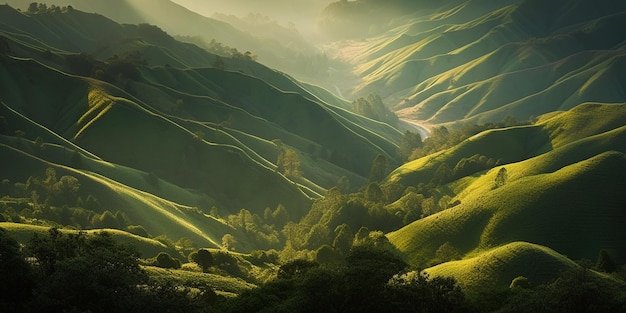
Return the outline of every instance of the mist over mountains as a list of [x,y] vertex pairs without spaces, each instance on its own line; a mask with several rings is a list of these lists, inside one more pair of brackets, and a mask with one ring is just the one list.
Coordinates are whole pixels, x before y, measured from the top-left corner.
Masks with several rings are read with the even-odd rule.
[[[195,289],[199,280],[226,298],[210,304],[225,312],[237,312],[266,296],[268,310],[306,311],[319,309],[315,296],[329,299],[341,312],[369,306],[350,282],[379,278],[370,291],[381,297],[381,309],[408,302],[406,296],[427,281],[462,290],[468,300],[458,311],[515,312],[525,294],[532,305],[558,308],[545,295],[566,278],[564,272],[583,271],[586,279],[610,285],[605,308],[621,306],[625,289],[626,225],[626,80],[623,62],[626,50],[626,4],[614,1],[559,0],[548,3],[534,0],[408,1],[233,1],[227,7],[216,2],[119,0],[115,1],[46,1],[46,5],[14,0],[0,6],[0,227],[26,245],[32,233],[44,234],[50,226],[72,235],[76,230],[108,230],[118,240],[135,244],[143,254],[142,265],[152,277]],[[221,260],[204,267],[196,257],[203,248]],[[160,271],[159,252],[179,262],[166,273]],[[377,266],[400,269],[386,277],[375,276]],[[332,287],[323,292],[313,287],[319,278]],[[559,301],[575,296],[580,290],[566,290]],[[450,286],[432,278],[440,276],[454,278]],[[341,301],[331,293],[352,295]]]

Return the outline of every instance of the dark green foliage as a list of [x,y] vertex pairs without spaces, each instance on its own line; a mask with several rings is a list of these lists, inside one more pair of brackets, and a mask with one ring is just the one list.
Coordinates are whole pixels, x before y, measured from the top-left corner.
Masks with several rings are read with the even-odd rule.
[[415,149],[421,147],[422,143],[422,139],[419,133],[415,133],[408,131],[406,131],[403,136],[399,146],[397,154],[398,154],[398,158],[402,161],[407,161]]
[[218,251],[213,254],[213,265],[231,275],[235,276],[241,274],[241,270],[239,268],[238,263],[236,258],[229,253],[225,251]]
[[296,260],[283,265],[276,280],[266,283],[259,288],[243,294],[231,301],[222,304],[223,312],[435,312],[464,312],[466,307],[463,295],[452,278],[436,278],[427,280],[425,275],[419,275],[418,279],[408,278],[404,276],[393,276],[405,270],[406,263],[392,254],[378,248],[360,247],[353,251],[343,263],[335,263],[331,265],[319,265],[315,262],[304,260]]
[[450,168],[446,163],[442,163],[436,171],[434,176],[431,182],[436,185],[440,185],[445,184],[451,181],[453,177],[453,172]]
[[77,75],[86,76],[90,76],[94,73],[97,63],[93,56],[89,54],[83,52],[78,54],[69,54],[65,56],[65,61],[70,72]]
[[398,117],[386,107],[382,101],[381,97],[378,95],[370,95],[366,98],[360,98],[352,103],[352,108],[354,112],[359,114],[370,118],[376,120],[392,125],[396,125],[398,121]]
[[603,249],[599,253],[598,260],[596,264],[596,267],[600,270],[607,273],[611,273],[616,271],[617,270],[617,266],[610,256],[608,252],[608,251]]
[[494,306],[500,308],[499,312],[535,312],[558,313],[573,312],[604,313],[623,312],[626,305],[626,299],[623,287],[612,281],[600,278],[586,269],[578,268],[564,274],[549,284],[538,286],[531,290],[513,288],[511,292],[500,295],[499,303]]
[[504,185],[506,182],[508,178],[508,174],[506,168],[504,167],[502,167],[498,172],[494,182],[494,186],[491,188],[495,189],[500,187]]
[[364,196],[366,201],[377,202],[381,202],[385,201],[383,192],[378,183],[374,182],[373,182],[369,184],[368,184],[365,190]]
[[213,256],[210,251],[209,251],[205,249],[199,249],[199,250],[192,252],[188,255],[188,260],[197,264],[205,272],[207,272],[210,267],[214,264],[214,260]]
[[328,245],[322,245],[322,246],[318,248],[315,252],[315,259],[318,263],[322,264],[335,263],[341,262],[342,258],[341,254],[330,246]]
[[455,166],[452,173],[452,177],[448,178],[453,180],[468,176],[481,171],[494,167],[496,164],[496,160],[484,156],[482,155],[476,154],[468,158],[462,158]]
[[345,256],[347,255],[352,247],[352,244],[354,239],[354,235],[350,227],[346,224],[338,225],[334,231],[336,235],[334,239],[332,244],[335,250]]
[[[2,280],[0,287],[0,311],[5,312],[193,312],[206,312],[215,301],[217,297],[212,290],[200,287],[200,292],[191,293],[191,289],[168,281],[162,282],[151,281],[139,264],[137,251],[132,247],[115,242],[108,233],[102,232],[89,235],[83,232],[65,234],[52,227],[46,235],[36,234],[27,242],[22,250],[17,242],[8,236],[4,230],[0,229],[0,276]],[[160,260],[165,259],[161,253],[156,259]]]
[[431,312],[435,313],[462,312],[469,312],[469,308],[465,301],[465,297],[461,289],[453,278],[447,277],[439,277],[429,278],[427,274],[414,272],[400,276],[395,276],[390,280],[386,291],[389,295],[390,301],[394,307],[387,310],[395,312]]
[[40,282],[37,288],[36,297],[32,303],[33,310],[42,311],[54,308],[60,311],[72,308],[83,311],[102,312],[122,311],[126,307],[132,307],[131,296],[138,293],[137,284],[147,282],[147,277],[137,262],[138,253],[132,248],[118,244],[105,232],[98,233],[92,237],[87,237],[85,233],[70,234],[66,235],[55,229],[51,229],[47,236],[42,236],[35,234],[26,246],[27,255],[36,258],[38,265],[37,275]]
[[34,276],[20,249],[19,243],[8,234],[4,229],[0,228],[0,276],[2,281],[0,284],[0,311],[5,312],[18,312],[22,310],[22,305],[31,295],[31,291],[35,284]]
[[497,123],[475,124],[466,124],[452,130],[449,129],[444,126],[432,128],[429,137],[424,140],[421,145],[413,150],[408,160],[414,160],[419,158],[453,146],[458,144],[464,140],[485,130],[512,126],[525,125],[530,124],[530,122],[519,122],[509,116],[502,121]]
[[371,167],[369,175],[370,182],[380,182],[384,180],[390,171],[389,165],[387,159],[384,155],[377,155],[373,161]]
[[177,269],[181,267],[181,265],[180,261],[176,259],[171,257],[168,253],[164,252],[160,252],[155,258],[153,263],[151,263],[155,266],[168,269]]
[[277,275],[278,279],[292,279],[303,275],[311,269],[320,265],[316,262],[303,259],[297,259],[288,262],[280,266]]

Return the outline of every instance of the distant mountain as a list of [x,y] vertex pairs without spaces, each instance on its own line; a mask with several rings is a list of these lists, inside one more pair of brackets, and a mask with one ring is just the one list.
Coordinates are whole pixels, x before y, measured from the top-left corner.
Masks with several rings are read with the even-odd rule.
[[[241,53],[248,51],[259,57],[261,62],[271,67],[303,76],[313,76],[311,79],[316,79],[318,74],[310,75],[305,66],[296,62],[296,56],[304,57],[308,63],[312,61],[321,54],[296,32],[287,37],[276,39],[269,39],[261,32],[239,29],[228,23],[199,14],[169,0],[115,0],[111,1],[99,0],[46,0],[37,2],[51,5],[62,6],[70,5],[75,9],[90,13],[101,14],[118,23],[127,24],[137,24],[146,23],[158,26],[173,36],[183,36],[190,40],[200,39],[204,44],[209,45],[213,40],[228,47],[236,49]],[[9,0],[7,4],[25,11],[33,1],[26,0]]]
[[626,26],[626,6],[623,2],[571,0],[545,2],[528,0],[499,2],[475,0],[455,3],[432,10],[411,11],[396,14],[396,19],[385,24],[383,35],[353,47],[352,55],[360,81],[353,91],[355,95],[364,95],[378,91],[401,117],[429,124],[447,124],[459,122],[496,122],[509,115],[523,121],[556,110],[567,110],[585,102],[625,102],[624,81],[621,59],[625,50],[626,35],[619,30]]
[[[154,25],[120,25],[99,15],[85,13],[72,8],[61,8],[25,14],[3,4],[0,8],[0,40],[2,47],[0,58],[2,134],[2,160],[15,165],[1,172],[2,178],[14,183],[27,181],[31,176],[42,176],[50,166],[60,174],[77,177],[84,191],[98,198],[103,207],[120,209],[135,223],[144,225],[150,234],[166,234],[174,238],[185,236],[213,245],[220,245],[223,234],[236,231],[192,207],[208,212],[213,206],[224,214],[234,213],[243,208],[262,215],[263,209],[284,205],[293,220],[304,214],[314,197],[318,197],[344,176],[359,184],[366,180],[372,160],[380,153],[394,159],[401,132],[389,126],[354,114],[342,108],[345,103],[319,88],[302,84],[290,77],[245,58],[218,57],[192,45],[178,42]],[[295,154],[297,165],[278,160],[287,150]],[[254,247],[242,240],[239,249],[249,250]]]

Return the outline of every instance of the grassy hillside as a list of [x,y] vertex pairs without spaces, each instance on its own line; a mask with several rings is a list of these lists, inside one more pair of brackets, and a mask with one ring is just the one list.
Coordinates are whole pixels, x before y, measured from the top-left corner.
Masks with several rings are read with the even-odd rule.
[[546,4],[529,0],[497,2],[473,1],[454,4],[452,8],[443,5],[434,11],[418,11],[397,18],[383,35],[372,38],[363,44],[353,45],[345,49],[345,56],[350,48],[355,72],[361,78],[352,92],[359,96],[378,91],[391,104],[401,117],[431,124],[448,124],[460,121],[485,123],[499,121],[508,115],[523,120],[556,110],[567,110],[587,101],[606,102],[625,102],[621,65],[625,39],[622,32],[613,31],[624,27],[626,7],[610,0],[592,4],[587,1],[556,1]]
[[534,286],[550,282],[562,272],[579,266],[566,257],[546,247],[526,242],[514,242],[487,251],[477,256],[457,261],[452,261],[428,268],[424,271],[432,276],[451,276],[456,278],[460,285],[471,293],[487,292],[496,288],[508,287],[516,277],[523,276]]
[[[460,201],[460,205],[419,221],[389,235],[390,239],[411,255],[415,263],[422,264],[435,256],[435,252],[444,242],[449,242],[464,254],[476,249],[480,250],[490,246],[497,246],[517,239],[546,245],[575,259],[585,258],[594,259],[599,249],[612,247],[616,250],[624,240],[617,225],[623,221],[623,210],[624,200],[618,191],[623,187],[618,173],[623,166],[624,138],[624,127],[566,145],[553,151],[525,161],[506,165],[508,180],[504,186],[494,189],[495,176],[500,167],[495,168],[483,174],[477,175],[467,181],[450,184],[456,194],[455,199]],[[621,152],[601,152],[614,149]],[[580,232],[582,226],[589,231]],[[570,196],[561,199],[562,193]]]
[[[626,114],[623,104],[584,103],[569,111],[557,113],[540,118],[536,124],[527,126],[520,126],[486,131],[469,138],[452,148],[407,163],[394,170],[387,180],[401,183],[406,186],[427,183],[432,180],[440,165],[445,164],[452,170],[463,158],[469,158],[477,154],[496,160],[503,164],[522,161],[548,152],[567,144],[574,144],[577,140],[603,133],[623,126]],[[613,149],[610,145],[594,150],[596,154]],[[571,152],[572,157],[581,154]]]

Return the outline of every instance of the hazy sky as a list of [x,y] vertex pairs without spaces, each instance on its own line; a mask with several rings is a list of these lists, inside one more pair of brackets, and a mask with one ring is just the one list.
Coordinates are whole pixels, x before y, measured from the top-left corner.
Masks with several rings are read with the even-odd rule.
[[334,0],[226,0],[171,0],[177,3],[206,16],[211,16],[216,12],[220,13],[233,14],[239,16],[244,16],[250,13],[260,13],[280,22],[284,24],[291,21],[300,28],[310,27],[314,21],[317,14],[327,5]]

